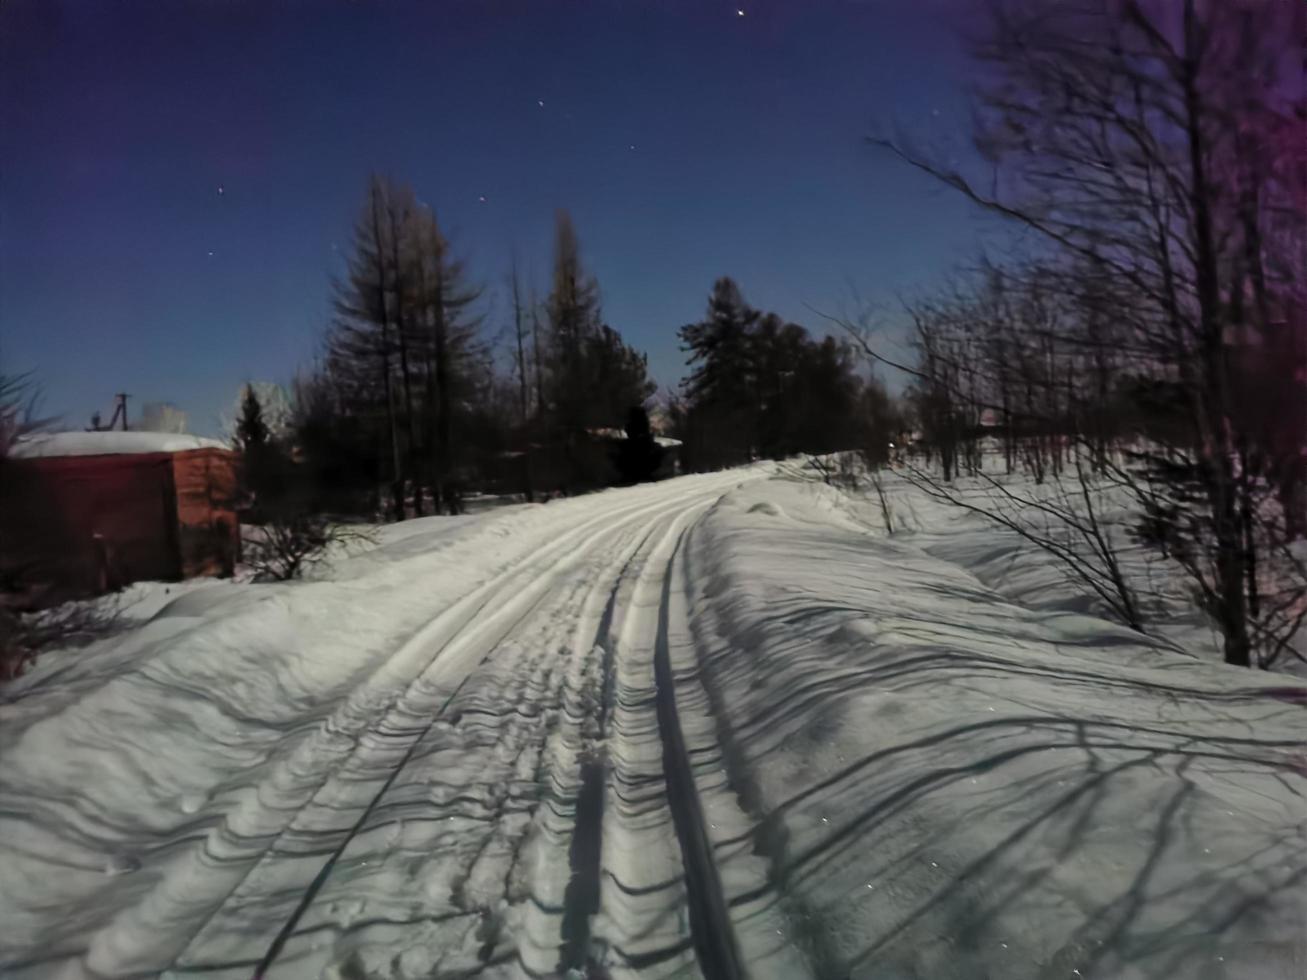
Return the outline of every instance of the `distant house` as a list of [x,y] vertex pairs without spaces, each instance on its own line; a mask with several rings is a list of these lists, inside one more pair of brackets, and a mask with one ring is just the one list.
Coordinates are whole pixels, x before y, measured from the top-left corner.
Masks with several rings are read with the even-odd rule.
[[189,435],[150,432],[94,431],[43,434],[20,441],[0,467],[0,585],[25,592],[34,604],[108,591],[138,580],[175,580],[196,575],[230,575],[239,557],[239,528],[235,507],[237,455],[218,441]]
[[681,471],[681,454],[683,444],[681,440],[656,434],[655,441],[662,449],[662,458],[658,469],[655,475],[658,479],[679,475]]

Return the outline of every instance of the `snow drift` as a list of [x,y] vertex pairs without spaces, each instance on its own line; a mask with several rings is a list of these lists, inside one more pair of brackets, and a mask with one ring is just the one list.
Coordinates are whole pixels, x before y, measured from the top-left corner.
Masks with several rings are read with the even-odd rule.
[[769,858],[771,888],[816,976],[914,977],[1297,978],[1307,966],[1307,691],[1262,674],[1196,662],[1099,618],[1014,605],[959,567],[924,553],[910,534],[892,538],[868,531],[868,511],[822,485],[773,481],[728,494],[696,529],[686,561],[697,609],[693,622],[700,664],[727,764],[720,794],[738,798],[752,819],[754,848]]

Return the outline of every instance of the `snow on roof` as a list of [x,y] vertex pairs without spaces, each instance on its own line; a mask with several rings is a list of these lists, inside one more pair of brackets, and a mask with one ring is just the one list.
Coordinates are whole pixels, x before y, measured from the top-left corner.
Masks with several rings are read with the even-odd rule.
[[219,440],[186,434],[115,430],[111,431],[77,431],[36,434],[19,441],[12,447],[11,456],[15,458],[34,458],[159,453],[170,453],[209,448],[230,449],[227,445]]
[[[596,438],[622,441],[628,438],[626,431],[620,428],[608,427],[587,428],[587,433]],[[654,440],[659,446],[670,447],[683,445],[681,441],[673,438],[654,435]]]

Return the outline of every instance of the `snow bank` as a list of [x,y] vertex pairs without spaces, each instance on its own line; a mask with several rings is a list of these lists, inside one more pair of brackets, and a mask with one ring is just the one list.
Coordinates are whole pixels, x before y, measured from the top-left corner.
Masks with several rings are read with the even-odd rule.
[[814,976],[956,978],[1301,978],[1307,961],[1307,689],[1286,687],[1283,678],[1194,661],[1099,618],[1056,609],[1031,609],[1006,600],[959,566],[932,556],[906,538],[858,531],[838,493],[821,485],[771,481],[729,494],[692,533],[687,559],[699,675],[712,706],[730,788],[751,819],[754,851],[770,860],[772,891],[787,920],[782,931],[804,950]]
[[[1114,618],[1104,602],[1057,557],[990,519],[927,494],[899,472],[884,470],[879,475],[894,529],[911,533],[911,542],[932,556],[960,567],[1010,601],[1028,608]],[[1124,577],[1131,587],[1150,634],[1166,641],[1172,649],[1215,664],[1223,661],[1222,638],[1196,604],[1192,579],[1171,559],[1163,557],[1156,548],[1139,542],[1133,532],[1139,521],[1138,502],[1123,488],[1102,487],[1094,490],[1096,516],[1105,535],[1112,541]],[[957,477],[949,492],[978,507],[1015,518],[1036,533],[1045,534],[1078,555],[1087,555],[1087,543],[1037,512],[1036,503],[1051,498],[1056,506],[1069,506],[1054,483],[1038,486],[1029,475],[1002,476],[996,473],[985,479]],[[849,501],[871,526],[884,530],[884,521],[875,489],[865,487]],[[1274,666],[1277,673],[1307,677],[1307,664],[1287,651]],[[1306,629],[1292,640],[1292,650],[1307,654]],[[1010,497],[998,492],[991,481],[999,479]],[[1071,477],[1073,507],[1079,491]]]
[[194,435],[116,430],[112,431],[80,431],[37,434],[19,441],[11,451],[14,458],[29,458],[158,453],[170,453],[209,448],[230,449],[228,445],[218,440]]
[[[396,653],[441,610],[551,536],[555,529],[547,519],[529,527],[502,511],[437,533],[437,521],[406,523],[372,552],[343,562],[332,580],[190,589],[160,605],[158,588],[140,597],[159,609],[145,624],[85,650],[41,658],[29,673],[6,687],[0,711],[0,965],[4,975],[49,975],[42,964],[80,955],[106,975],[157,971],[170,961],[316,786],[314,771],[334,762],[393,690]],[[402,665],[431,654],[420,646]],[[425,546],[404,552],[426,534]]]

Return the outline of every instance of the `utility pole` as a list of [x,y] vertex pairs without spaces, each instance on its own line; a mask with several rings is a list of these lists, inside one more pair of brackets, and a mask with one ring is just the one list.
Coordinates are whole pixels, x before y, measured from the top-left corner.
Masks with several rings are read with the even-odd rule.
[[112,431],[121,418],[121,431],[128,431],[127,408],[127,400],[130,396],[126,393],[117,393],[115,397],[115,407],[114,412],[107,426],[102,425],[102,417],[99,411],[92,412],[91,427],[88,431]]
[[116,396],[116,403],[114,415],[110,422],[109,429],[113,430],[114,422],[121,418],[121,427],[122,431],[127,431],[128,427],[127,412],[127,400],[129,396],[127,393],[118,393]]

